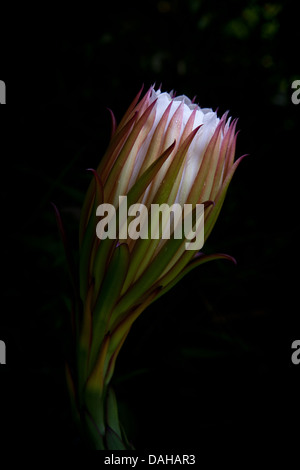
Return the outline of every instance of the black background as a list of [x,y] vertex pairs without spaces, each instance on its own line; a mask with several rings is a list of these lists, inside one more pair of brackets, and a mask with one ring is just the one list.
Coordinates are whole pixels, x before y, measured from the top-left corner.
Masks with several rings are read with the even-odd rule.
[[213,108],[239,118],[237,156],[248,154],[234,176],[221,215],[205,248],[206,253],[225,252],[237,258],[237,267],[226,261],[215,261],[192,272],[170,292],[146,310],[133,327],[118,360],[114,381],[122,419],[130,439],[138,449],[157,448],[204,449],[207,443],[228,442],[228,449],[234,451],[237,441],[246,442],[254,453],[260,444],[276,439],[280,443],[296,434],[300,418],[299,403],[300,367],[291,363],[291,343],[300,337],[298,297],[298,245],[299,241],[298,198],[299,121],[300,107],[291,103],[292,82],[300,77],[299,62],[297,58],[298,21],[293,2],[233,1],[224,2],[199,0],[181,1],[162,0],[108,5],[106,11],[85,6],[75,12],[73,6],[65,15],[59,7],[31,8],[8,16],[10,26],[4,30],[1,41],[1,78],[7,85],[7,107],[1,107],[1,300],[0,337],[7,345],[7,365],[0,368],[1,446],[61,449],[84,449],[71,418],[64,376],[64,357],[67,341],[69,285],[64,256],[50,202],[55,202],[61,211],[75,256],[79,210],[90,179],[85,168],[96,167],[107,146],[110,131],[109,106],[119,119],[144,82],[146,90],[154,81],[165,90],[196,97],[200,106]]

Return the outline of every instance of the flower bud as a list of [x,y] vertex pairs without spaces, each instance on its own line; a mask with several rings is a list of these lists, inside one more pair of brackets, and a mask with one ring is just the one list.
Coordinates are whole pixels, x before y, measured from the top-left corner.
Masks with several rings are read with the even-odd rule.
[[[202,245],[211,232],[219,214],[231,179],[242,157],[234,162],[236,141],[236,120],[231,121],[226,112],[220,119],[212,109],[202,109],[185,96],[176,96],[151,87],[140,101],[141,90],[117,127],[112,113],[113,130],[108,148],[97,169],[92,171],[93,177],[83,206],[80,224],[80,294],[84,307],[79,326],[79,393],[95,421],[100,423],[103,416],[97,407],[94,397],[103,395],[113,374],[116,358],[134,321],[147,306],[174,286],[185,274],[198,265],[213,259],[230,257],[222,254],[206,255],[199,251],[199,244],[193,242],[189,235],[195,236],[196,241],[202,229]],[[162,210],[156,219],[150,211]],[[198,205],[205,209],[197,213]]]

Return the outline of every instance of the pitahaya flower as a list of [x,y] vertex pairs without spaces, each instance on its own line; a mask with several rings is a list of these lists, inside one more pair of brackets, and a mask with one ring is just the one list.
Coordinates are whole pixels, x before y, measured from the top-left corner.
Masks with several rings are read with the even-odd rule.
[[236,141],[236,120],[232,121],[227,112],[220,118],[210,109],[202,109],[187,97],[162,92],[151,87],[139,102],[142,89],[132,103],[118,126],[112,113],[112,136],[107,150],[97,170],[92,170],[93,178],[84,203],[80,223],[80,295],[83,305],[83,314],[76,320],[77,372],[68,373],[69,383],[80,415],[83,419],[96,448],[101,449],[127,448],[118,421],[115,401],[109,386],[114,370],[116,359],[133,323],[145,308],[175,285],[187,272],[199,265],[213,259],[232,257],[222,254],[208,255],[186,249],[185,238],[162,239],[163,227],[156,227],[156,237],[131,239],[126,232],[128,220],[124,219],[115,239],[100,239],[95,235],[98,221],[97,208],[103,204],[112,204],[120,213],[119,196],[126,196],[128,205],[142,203],[148,208],[153,204],[193,204],[204,204],[204,242],[209,235],[219,215],[230,181],[242,157],[234,162]]

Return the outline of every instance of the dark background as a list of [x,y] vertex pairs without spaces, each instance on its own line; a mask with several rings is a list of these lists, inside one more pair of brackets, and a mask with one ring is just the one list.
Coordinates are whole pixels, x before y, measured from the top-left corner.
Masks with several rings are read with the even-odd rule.
[[1,40],[1,79],[7,83],[7,106],[1,109],[1,298],[0,337],[7,345],[7,365],[0,368],[1,445],[54,449],[84,449],[72,422],[64,376],[64,356],[67,343],[68,313],[70,289],[64,256],[50,202],[55,202],[60,209],[76,256],[79,211],[90,179],[85,168],[96,167],[108,144],[110,129],[109,106],[119,120],[143,82],[146,89],[155,82],[165,90],[196,97],[200,106],[213,108],[239,118],[237,156],[247,153],[232,181],[221,215],[205,248],[206,253],[225,252],[237,258],[237,267],[226,261],[215,261],[192,272],[170,292],[146,310],[133,327],[118,360],[114,381],[122,419],[130,439],[138,449],[204,449],[207,443],[228,442],[228,449],[234,450],[238,440],[248,443],[253,452],[261,443],[293,437],[300,418],[299,403],[300,367],[291,363],[291,343],[300,337],[298,294],[299,264],[298,177],[300,105],[291,103],[292,82],[300,77],[297,49],[299,19],[294,11],[294,2],[244,0],[223,2],[199,0],[179,1],[162,0],[106,5],[106,10],[84,6],[76,13],[73,6],[65,16],[59,7],[18,10]]

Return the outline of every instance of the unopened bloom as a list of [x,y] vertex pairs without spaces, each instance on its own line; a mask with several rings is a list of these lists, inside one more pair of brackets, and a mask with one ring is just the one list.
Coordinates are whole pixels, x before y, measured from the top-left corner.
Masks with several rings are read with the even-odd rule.
[[[97,170],[92,170],[94,175],[83,207],[80,225],[80,293],[84,308],[82,317],[77,325],[79,347],[78,371],[79,403],[84,403],[99,435],[103,437],[114,425],[105,423],[102,400],[106,393],[114,368],[116,358],[133,322],[148,305],[172,287],[192,268],[211,259],[226,257],[220,254],[206,256],[202,253],[186,250],[185,239],[172,237],[167,240],[161,236],[165,227],[154,227],[158,237],[134,239],[120,234],[120,228],[116,239],[100,239],[96,236],[97,208],[104,203],[111,204],[120,212],[119,202],[121,197],[126,196],[128,205],[140,203],[147,207],[153,204],[205,205],[204,218],[204,241],[209,235],[219,214],[231,179],[241,159],[234,161],[236,140],[236,120],[232,121],[226,112],[220,119],[212,109],[202,109],[185,96],[174,96],[151,87],[140,101],[140,92],[117,127],[113,116],[113,133],[107,150]],[[127,227],[129,220],[123,220],[123,224]],[[114,433],[119,436],[119,430],[114,428]]]

